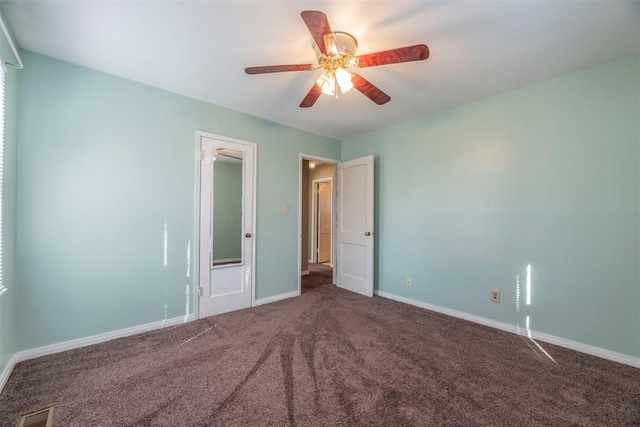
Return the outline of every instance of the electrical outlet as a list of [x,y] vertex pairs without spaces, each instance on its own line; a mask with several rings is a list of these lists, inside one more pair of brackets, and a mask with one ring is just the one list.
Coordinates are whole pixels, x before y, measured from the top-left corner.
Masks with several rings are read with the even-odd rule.
[[284,206],[284,213],[290,213],[290,205],[289,203],[285,203]]
[[491,289],[490,292],[490,300],[491,302],[500,303],[500,292],[499,290]]
[[412,287],[412,277],[407,277],[406,280],[406,286],[408,287]]

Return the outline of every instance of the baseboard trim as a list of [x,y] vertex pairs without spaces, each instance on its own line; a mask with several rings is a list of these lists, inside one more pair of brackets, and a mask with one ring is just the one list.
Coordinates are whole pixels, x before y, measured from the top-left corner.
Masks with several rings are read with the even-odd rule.
[[0,393],[2,393],[2,391],[12,372],[14,367],[18,362],[16,355],[15,353],[9,360],[7,364],[0,375]]
[[59,343],[18,352],[11,357],[4,369],[0,375],[0,393],[1,393],[16,364],[20,362],[35,358],[91,345],[133,335],[163,328],[177,325],[191,321],[195,319],[194,314],[177,317],[161,321],[154,322],[109,332]]
[[305,271],[301,271],[301,275],[304,276],[304,275],[308,275],[310,274],[309,270],[303,270]]
[[35,358],[91,345],[150,331],[177,325],[191,321],[195,319],[194,314],[177,317],[118,330],[77,339],[23,351],[18,352],[13,356],[17,358],[15,363]]
[[255,306],[257,306],[267,304],[286,299],[296,297],[300,295],[300,291],[292,291],[285,293],[276,295],[269,297],[262,298],[255,300],[254,305]]
[[497,321],[479,316],[451,309],[382,291],[376,290],[373,292],[378,296],[447,315],[480,324],[501,330],[519,335],[530,336],[531,338],[570,349],[627,365],[640,368],[640,358],[635,357],[574,341],[544,333],[531,330],[528,331],[515,325]]

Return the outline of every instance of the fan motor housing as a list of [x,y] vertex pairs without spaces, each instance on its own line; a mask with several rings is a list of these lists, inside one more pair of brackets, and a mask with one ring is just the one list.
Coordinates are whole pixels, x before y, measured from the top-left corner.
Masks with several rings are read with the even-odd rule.
[[[335,32],[332,33],[338,53],[343,52],[347,53],[352,56],[354,56],[357,48],[357,40],[351,35],[347,33],[343,32]],[[328,34],[324,36],[325,38],[325,43],[327,43],[326,38],[330,34]],[[318,50],[318,56],[321,54]]]

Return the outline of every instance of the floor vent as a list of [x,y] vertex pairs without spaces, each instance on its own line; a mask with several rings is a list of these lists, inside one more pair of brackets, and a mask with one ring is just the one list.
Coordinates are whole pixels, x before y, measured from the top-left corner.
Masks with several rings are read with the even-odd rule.
[[17,427],[52,427],[53,411],[53,407],[49,407],[33,413],[22,416],[19,421]]

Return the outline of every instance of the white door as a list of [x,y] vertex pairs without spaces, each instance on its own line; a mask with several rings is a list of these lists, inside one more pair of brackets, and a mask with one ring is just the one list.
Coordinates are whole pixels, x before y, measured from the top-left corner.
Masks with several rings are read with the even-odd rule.
[[374,163],[373,155],[338,164],[337,221],[337,238],[336,283],[339,287],[368,296],[373,296],[373,258],[374,248],[373,229],[374,183],[373,179]]
[[255,144],[211,135],[200,135],[201,164],[200,170],[199,291],[199,318],[249,307],[252,305],[254,260],[254,226],[255,222],[254,205],[255,170]]
[[331,219],[332,215],[332,208],[331,204],[332,196],[332,185],[330,181],[318,183],[317,201],[318,211],[317,217],[318,219],[317,229],[318,255],[318,263],[324,263],[329,262],[331,258],[332,223]]

